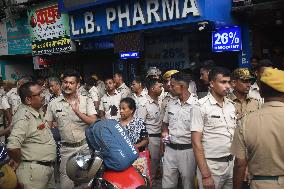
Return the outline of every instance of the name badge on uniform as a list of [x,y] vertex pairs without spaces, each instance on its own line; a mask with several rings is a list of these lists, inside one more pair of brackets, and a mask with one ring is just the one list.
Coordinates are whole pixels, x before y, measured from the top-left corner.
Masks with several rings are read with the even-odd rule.
[[220,118],[220,116],[214,115],[212,115],[211,118]]

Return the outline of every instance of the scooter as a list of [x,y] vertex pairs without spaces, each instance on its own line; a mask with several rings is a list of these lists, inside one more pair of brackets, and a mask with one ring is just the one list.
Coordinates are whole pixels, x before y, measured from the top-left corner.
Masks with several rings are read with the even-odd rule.
[[4,143],[0,143],[0,188],[11,189],[19,188],[19,186],[17,184],[17,180],[16,175],[13,169],[9,164],[10,159],[9,159],[6,147]]
[[83,152],[81,153],[74,154],[67,160],[66,170],[67,174],[72,181],[79,183],[85,183],[89,182],[87,187],[84,189],[129,189],[148,188],[150,184],[146,176],[144,176],[137,171],[133,166],[131,166],[125,170],[118,172],[110,170],[105,169],[103,163],[103,159],[100,157],[99,152],[93,152],[87,153]]

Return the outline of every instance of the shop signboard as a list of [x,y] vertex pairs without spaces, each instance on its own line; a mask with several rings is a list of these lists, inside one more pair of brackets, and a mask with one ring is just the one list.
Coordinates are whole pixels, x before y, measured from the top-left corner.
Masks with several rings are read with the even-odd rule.
[[234,27],[228,27],[217,29],[217,31],[212,33],[212,51],[215,52],[235,51],[241,51],[242,49],[241,28],[237,26],[232,26]]
[[90,6],[98,5],[101,4],[115,1],[119,1],[117,0],[79,0],[81,1],[75,0],[60,0],[58,1],[61,6],[61,10],[66,11],[71,11],[83,8]]
[[119,1],[79,10],[70,12],[69,11],[71,28],[71,38],[76,39],[120,33],[147,29],[182,24],[199,21],[205,18],[201,16],[202,12],[200,8],[205,6],[205,1],[187,0],[136,0],[134,1]]
[[145,47],[145,63],[146,69],[150,67],[157,67],[163,70],[176,69],[180,70],[184,69],[189,68],[189,55],[188,40],[188,36],[186,35],[177,35],[173,36],[163,36],[150,38],[146,40]]
[[58,7],[57,3],[46,3],[46,4],[33,7],[33,8],[28,11],[28,19],[31,27],[32,39],[32,49],[33,55],[49,54],[56,53],[72,51],[72,43],[70,39],[70,34],[69,19],[67,14],[59,14]]
[[16,20],[16,26],[14,27],[8,22],[6,23],[7,29],[8,52],[9,55],[16,55],[25,54],[29,54],[32,52],[31,47],[31,36],[29,28],[29,25],[26,18],[24,18]]
[[121,52],[119,53],[120,59],[125,59],[123,60],[128,59],[136,59],[140,58],[140,53],[138,52]]
[[8,50],[7,35],[7,31],[6,24],[4,23],[0,23],[0,55],[8,55]]

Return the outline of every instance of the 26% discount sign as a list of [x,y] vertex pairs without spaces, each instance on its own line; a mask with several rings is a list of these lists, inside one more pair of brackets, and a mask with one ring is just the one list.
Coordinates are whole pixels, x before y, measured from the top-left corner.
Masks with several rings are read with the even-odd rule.
[[212,33],[212,51],[214,52],[233,51],[241,51],[242,49],[241,31],[240,27],[236,26],[232,26],[234,27],[227,27],[218,29],[217,31]]

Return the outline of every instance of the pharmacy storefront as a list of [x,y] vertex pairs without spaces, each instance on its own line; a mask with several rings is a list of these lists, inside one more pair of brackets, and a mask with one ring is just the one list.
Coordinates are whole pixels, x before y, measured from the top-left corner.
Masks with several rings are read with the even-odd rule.
[[[212,41],[212,32],[219,28],[234,26],[231,16],[231,1],[225,0],[138,0],[134,1],[120,0],[103,0],[79,2],[75,0],[61,0],[60,5],[61,11],[68,12],[70,18],[71,38],[81,44],[95,43],[105,39],[113,41],[113,51],[118,60],[113,67],[123,71],[126,70],[133,74],[153,66],[161,68],[163,71],[169,69],[189,69],[194,65],[203,60],[216,58],[221,61],[223,55],[226,57],[228,52],[223,53],[217,52],[213,52]],[[217,47],[227,49],[226,43],[224,47]],[[234,53],[239,53],[237,49]],[[236,66],[238,60],[236,56]]]

